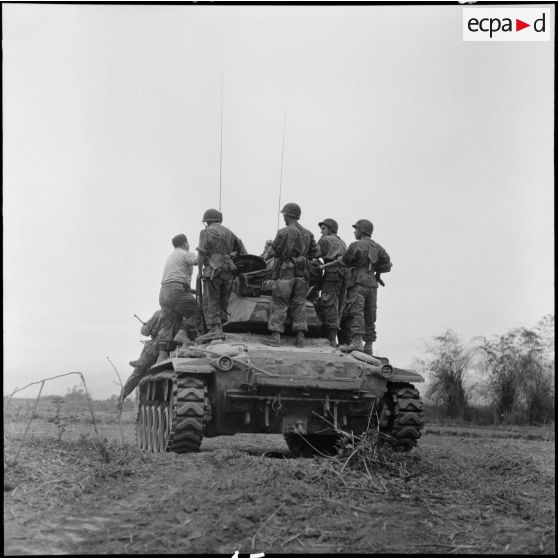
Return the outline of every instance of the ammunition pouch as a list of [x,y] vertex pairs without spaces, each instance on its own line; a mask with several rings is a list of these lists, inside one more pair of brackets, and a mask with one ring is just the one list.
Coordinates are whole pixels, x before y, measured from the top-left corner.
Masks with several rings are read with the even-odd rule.
[[202,276],[206,279],[212,280],[217,276],[225,281],[231,279],[238,271],[232,259],[229,255],[217,254],[211,254],[207,263],[202,272]]

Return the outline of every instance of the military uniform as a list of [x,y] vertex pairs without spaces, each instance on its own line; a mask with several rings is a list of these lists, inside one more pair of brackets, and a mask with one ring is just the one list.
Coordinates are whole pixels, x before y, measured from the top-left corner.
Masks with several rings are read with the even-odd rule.
[[183,317],[194,317],[195,321],[200,321],[200,309],[190,287],[193,265],[197,263],[198,256],[179,247],[178,246],[168,258],[164,269],[159,296],[159,303],[162,311],[160,319],[159,332],[159,350],[168,352],[172,339],[177,332]]
[[198,251],[203,265],[202,275],[203,289],[203,309],[205,321],[209,329],[221,328],[222,324],[227,321],[227,306],[230,297],[235,268],[230,254],[234,252],[238,254],[246,254],[247,252],[241,240],[230,230],[217,222],[213,222],[205,229],[200,232]]
[[389,272],[392,266],[389,256],[383,247],[368,237],[363,237],[351,244],[342,258],[343,263],[352,269],[347,270],[348,275],[347,279],[346,312],[348,320],[348,335],[351,339],[355,336],[362,336],[365,342],[370,343],[376,340],[376,331],[375,327],[377,303],[377,290],[378,284],[375,273],[384,273]]
[[268,323],[268,329],[273,332],[283,333],[285,320],[289,309],[293,332],[307,332],[307,324],[305,303],[309,285],[310,259],[319,257],[319,250],[311,232],[303,227],[298,222],[289,225],[279,230],[271,247],[271,252],[275,258],[272,274],[273,284],[272,301]]
[[[340,326],[340,302],[343,298],[345,286],[344,280],[345,270],[341,264],[332,264],[324,269],[322,281],[322,286],[320,302],[320,307],[325,327],[329,330],[338,330]],[[336,234],[329,234],[321,237],[317,242],[324,265],[332,262],[343,256],[347,249],[345,242]]]
[[139,358],[135,361],[129,363],[134,366],[134,370],[122,388],[119,400],[119,407],[124,400],[137,386],[142,377],[146,374],[151,366],[157,361],[158,351],[158,337],[160,325],[161,310],[157,310],[147,322],[141,327],[141,335],[148,336],[152,338],[145,342]]

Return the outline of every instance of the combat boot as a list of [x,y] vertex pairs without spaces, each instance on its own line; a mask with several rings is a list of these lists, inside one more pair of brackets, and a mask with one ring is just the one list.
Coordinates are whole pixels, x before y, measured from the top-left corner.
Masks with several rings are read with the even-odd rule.
[[265,340],[264,343],[271,346],[280,346],[280,332],[277,332],[273,331],[271,337]]
[[366,341],[364,345],[363,352],[371,356],[373,356],[372,341]]
[[354,335],[352,339],[350,344],[346,345],[342,345],[337,348],[343,352],[359,351],[363,351],[363,335]]
[[208,332],[198,337],[197,341],[201,343],[207,342],[218,339],[222,339],[223,337],[222,333],[219,330],[219,325],[210,325]]
[[338,347],[337,338],[337,330],[335,329],[329,329],[328,334],[328,339],[330,346],[335,348]]
[[296,333],[296,337],[295,346],[299,348],[304,348],[306,345],[305,339],[303,331],[297,331]]
[[129,365],[134,368],[136,368],[140,366],[141,360],[139,359],[137,360],[129,361]]

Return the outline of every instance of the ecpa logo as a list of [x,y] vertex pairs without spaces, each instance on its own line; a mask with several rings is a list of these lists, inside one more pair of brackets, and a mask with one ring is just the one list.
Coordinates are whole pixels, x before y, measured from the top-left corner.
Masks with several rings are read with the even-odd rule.
[[476,8],[463,7],[463,41],[550,41],[551,12],[549,8]]

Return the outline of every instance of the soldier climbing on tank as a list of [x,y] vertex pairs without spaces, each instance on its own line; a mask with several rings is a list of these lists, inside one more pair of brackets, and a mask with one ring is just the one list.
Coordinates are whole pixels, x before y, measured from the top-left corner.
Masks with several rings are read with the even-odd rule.
[[122,410],[122,406],[125,399],[137,386],[142,377],[146,374],[151,366],[156,363],[158,355],[158,337],[160,322],[161,310],[157,310],[148,321],[143,324],[141,328],[141,334],[151,338],[145,342],[139,358],[128,363],[134,368],[134,370],[122,388],[118,398],[117,407],[119,414]]
[[274,259],[272,255],[270,255],[270,250],[273,243],[273,240],[266,240],[265,244],[264,249],[260,257],[265,261],[266,265],[268,268],[273,266]]
[[347,250],[340,260],[345,265],[351,268],[346,271],[347,275],[346,313],[348,320],[348,331],[346,332],[350,339],[350,344],[339,346],[340,350],[347,352],[354,350],[364,350],[367,354],[372,355],[372,345],[376,338],[376,328],[377,290],[379,281],[382,285],[380,274],[390,272],[392,265],[388,253],[377,243],[371,239],[373,228],[372,222],[366,219],[360,219],[353,225],[356,241],[350,244]]
[[198,263],[199,270],[203,285],[203,312],[208,332],[199,338],[201,342],[223,338],[222,325],[228,320],[227,307],[231,292],[234,275],[236,268],[233,262],[233,256],[248,254],[241,240],[230,230],[222,225],[223,216],[217,209],[208,209],[204,214],[202,220],[207,226],[200,233],[198,251],[200,257]]
[[190,317],[198,323],[201,319],[199,307],[190,287],[193,267],[198,261],[198,256],[190,251],[187,237],[183,234],[179,234],[172,239],[172,243],[175,249],[167,259],[164,269],[159,296],[159,303],[161,307],[161,312],[159,334],[159,349],[158,362],[167,358],[174,335],[177,333],[183,317]]
[[334,219],[328,218],[318,223],[322,236],[317,242],[323,262],[328,265],[323,270],[323,276],[321,286],[321,294],[319,306],[327,332],[328,341],[332,347],[337,347],[337,333],[340,327],[340,314],[344,296],[345,284],[344,279],[345,269],[338,259],[343,256],[347,249],[345,242],[337,235],[338,225]]
[[278,231],[271,247],[270,253],[275,259],[272,275],[273,281],[272,301],[268,323],[268,329],[273,333],[267,344],[279,346],[281,333],[284,332],[287,313],[289,311],[292,324],[292,329],[296,334],[296,347],[305,347],[304,334],[307,330],[306,302],[309,286],[309,279],[311,260],[319,258],[319,250],[311,232],[300,225],[301,207],[295,203],[287,203],[281,211],[283,215],[286,226]]

